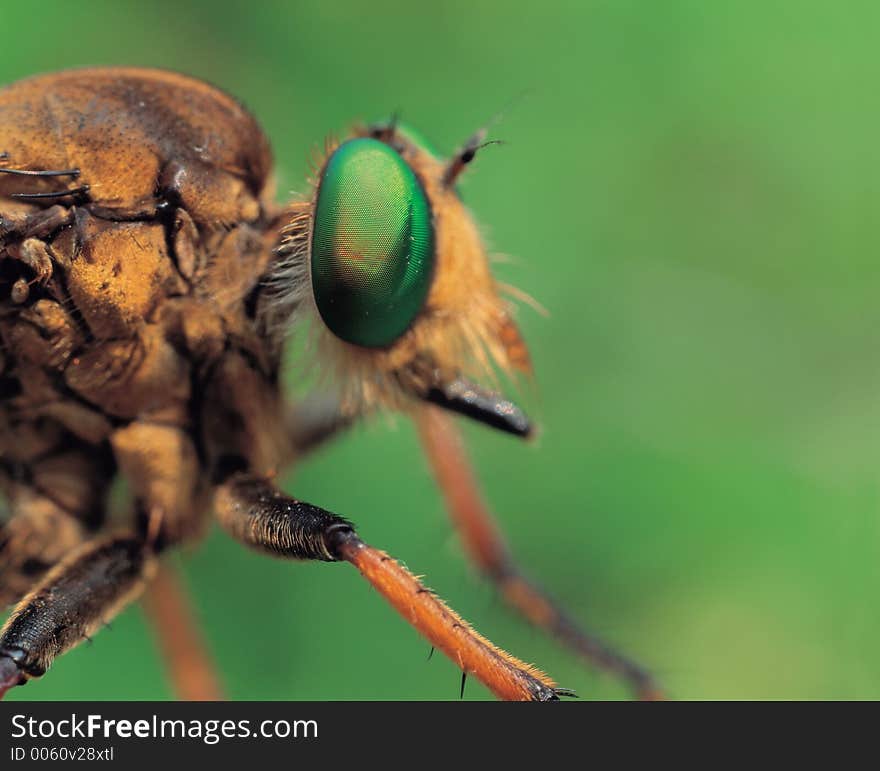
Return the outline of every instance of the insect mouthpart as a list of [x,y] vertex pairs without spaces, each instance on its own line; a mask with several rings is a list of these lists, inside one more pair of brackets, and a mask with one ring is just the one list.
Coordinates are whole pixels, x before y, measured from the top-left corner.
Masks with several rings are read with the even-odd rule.
[[458,378],[447,385],[432,387],[423,398],[428,402],[460,414],[497,429],[524,438],[529,438],[533,432],[533,427],[527,416],[517,405],[500,394],[481,387],[463,378]]

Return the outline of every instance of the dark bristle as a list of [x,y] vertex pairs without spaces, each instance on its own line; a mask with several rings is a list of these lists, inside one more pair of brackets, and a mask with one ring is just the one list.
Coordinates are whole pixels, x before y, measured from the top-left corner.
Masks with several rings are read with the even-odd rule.
[[80,172],[78,168],[73,169],[51,170],[29,170],[9,168],[4,168],[0,167],[0,173],[21,176],[46,178],[44,177],[52,177],[69,176],[75,178],[79,176]]
[[89,189],[89,185],[84,185],[69,190],[57,191],[52,191],[36,193],[14,193],[10,195],[11,198],[19,200],[34,200],[60,198],[70,196],[84,195],[88,193]]

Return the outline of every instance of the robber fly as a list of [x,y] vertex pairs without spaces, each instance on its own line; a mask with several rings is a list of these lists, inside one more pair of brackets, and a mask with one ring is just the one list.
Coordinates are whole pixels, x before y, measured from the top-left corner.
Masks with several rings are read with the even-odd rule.
[[[510,603],[594,662],[625,677],[640,697],[657,694],[649,675],[586,634],[516,569],[480,497],[447,413],[459,413],[515,436],[529,437],[531,424],[516,404],[479,384],[495,368],[507,373],[528,372],[529,354],[487,260],[478,229],[456,192],[456,182],[486,140],[481,131],[450,159],[440,158],[396,122],[355,129],[349,139],[326,147],[309,194],[282,207],[275,203],[270,145],[254,118],[234,99],[205,83],[171,72],[127,67],[70,71],[27,79],[0,90],[0,484],[10,511],[0,530],[0,605],[16,604],[0,633],[0,693],[44,674],[56,658],[88,638],[143,592],[168,549],[201,536],[212,515],[233,539],[276,558],[349,562],[430,643],[502,699],[553,700],[565,693],[550,678],[484,639],[401,564],[362,540],[349,520],[283,493],[273,482],[279,470],[375,409],[392,409],[412,415],[469,552]],[[315,358],[334,386],[291,405],[281,390],[279,374],[288,333],[306,327],[313,331]],[[119,475],[127,482],[132,508],[122,525],[107,518],[108,490]]]

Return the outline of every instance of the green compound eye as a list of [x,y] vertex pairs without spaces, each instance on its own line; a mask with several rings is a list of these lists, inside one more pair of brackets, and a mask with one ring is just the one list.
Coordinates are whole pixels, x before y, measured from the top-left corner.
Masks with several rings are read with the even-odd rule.
[[434,265],[434,235],[431,212],[425,193],[412,170],[392,148],[373,138],[357,138],[346,142],[336,149],[327,162],[320,182],[314,216],[311,255],[311,278],[315,300],[320,314],[329,329],[342,340],[366,347],[386,347],[406,331],[422,307],[429,291]]

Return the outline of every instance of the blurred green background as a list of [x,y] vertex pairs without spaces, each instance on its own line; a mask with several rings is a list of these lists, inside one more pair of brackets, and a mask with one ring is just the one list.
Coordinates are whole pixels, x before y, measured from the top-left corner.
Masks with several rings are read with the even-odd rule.
[[[261,120],[274,144],[282,192],[304,189],[310,149],[354,119],[399,113],[448,152],[513,100],[492,135],[509,143],[483,152],[462,187],[496,251],[512,256],[496,269],[501,278],[533,294],[551,313],[546,319],[525,306],[519,315],[535,361],[540,395],[524,399],[544,429],[531,447],[471,425],[465,428],[478,471],[522,564],[588,625],[650,668],[675,698],[880,698],[880,493],[880,385],[878,273],[878,12],[874,3],[758,2],[434,2],[41,2],[38,8],[4,0],[0,81],[87,63],[160,65],[202,76],[240,97]],[[250,553],[216,532],[181,562],[232,699],[457,699],[460,672],[424,642],[346,565],[284,564]],[[409,423],[358,428],[297,469],[296,493],[355,519],[366,539],[402,558],[488,636],[588,698],[623,698],[627,691],[512,615],[464,560]],[[169,698],[170,694],[140,609],[135,609],[12,698]],[[465,699],[488,698],[488,692],[470,679]]]

